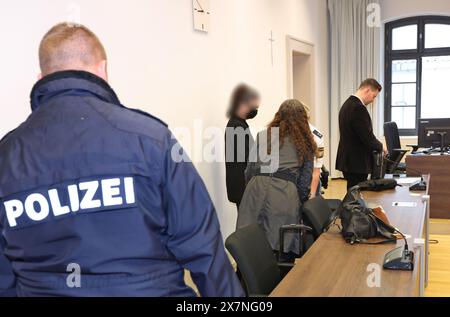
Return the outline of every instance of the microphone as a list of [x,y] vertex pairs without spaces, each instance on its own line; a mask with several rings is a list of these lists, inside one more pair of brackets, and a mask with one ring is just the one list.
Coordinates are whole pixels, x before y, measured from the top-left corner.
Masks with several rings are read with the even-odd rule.
[[404,250],[407,251],[409,251],[409,247],[408,242],[406,237],[398,228],[394,228],[396,232],[400,234],[405,242]]
[[407,239],[405,235],[397,228],[383,221],[386,226],[392,231],[401,235],[402,238],[405,242],[404,250],[407,251],[409,251],[409,247]]
[[405,246],[397,248],[387,253],[385,257],[383,265],[384,269],[392,270],[409,271],[414,271],[414,252],[409,250],[408,242],[406,236],[397,228],[392,227],[395,232],[400,234],[405,242]]

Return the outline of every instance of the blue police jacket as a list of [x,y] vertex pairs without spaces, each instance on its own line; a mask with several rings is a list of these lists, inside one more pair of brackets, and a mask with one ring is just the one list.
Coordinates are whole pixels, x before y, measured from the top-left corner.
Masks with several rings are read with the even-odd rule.
[[0,142],[0,296],[195,296],[195,292],[184,283],[184,269],[189,270],[202,296],[232,297],[244,294],[225,252],[216,211],[205,187],[192,163],[175,159],[183,151],[164,123],[145,113],[123,107],[114,92],[105,81],[90,73],[79,71],[64,71],[47,76],[36,84],[31,95],[32,113],[27,120]]

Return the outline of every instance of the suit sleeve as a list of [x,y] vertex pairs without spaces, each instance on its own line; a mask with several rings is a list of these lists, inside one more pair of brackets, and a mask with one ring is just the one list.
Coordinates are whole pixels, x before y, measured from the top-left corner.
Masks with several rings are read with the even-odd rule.
[[[11,264],[4,254],[5,242],[2,236],[0,236],[0,297],[16,297],[16,291],[15,287],[16,283],[16,279],[14,274],[12,268]],[[1,224],[0,226],[0,233],[1,231]]]
[[358,107],[355,109],[355,113],[351,122],[352,128],[358,136],[360,140],[369,150],[374,151],[381,152],[383,151],[383,147],[382,143],[378,140],[374,134],[371,120],[369,115],[366,110],[362,107]]
[[171,148],[178,143],[172,139],[164,161],[163,200],[167,215],[168,223],[168,248],[186,270],[190,271],[193,279],[203,297],[241,297],[245,295],[230,262],[225,250],[216,211],[203,182],[192,163],[188,162],[176,163],[171,156]]

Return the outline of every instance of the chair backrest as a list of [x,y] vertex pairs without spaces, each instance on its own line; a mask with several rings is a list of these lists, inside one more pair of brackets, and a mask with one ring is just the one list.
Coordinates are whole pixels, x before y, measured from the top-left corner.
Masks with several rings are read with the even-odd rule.
[[330,223],[332,216],[333,212],[324,198],[319,195],[303,204],[302,209],[304,223],[312,228],[313,230],[312,234],[315,240],[323,233],[326,228]]
[[227,249],[231,254],[235,260],[242,276],[249,295],[269,295],[281,281],[281,273],[276,258],[263,230],[257,225],[252,225],[244,228],[239,229],[228,238],[225,244]]
[[394,157],[399,154],[394,152],[395,149],[401,149],[401,145],[398,126],[395,122],[388,122],[384,124],[384,131],[386,142],[387,147],[390,159],[394,161],[398,158]]

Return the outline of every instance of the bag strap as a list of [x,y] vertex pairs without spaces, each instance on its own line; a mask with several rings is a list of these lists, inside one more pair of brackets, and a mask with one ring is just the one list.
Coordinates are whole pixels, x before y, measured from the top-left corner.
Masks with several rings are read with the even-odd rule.
[[356,239],[353,243],[353,244],[355,243],[371,245],[381,245],[393,243],[397,242],[397,239],[395,238],[389,238],[391,239],[387,239],[377,242],[369,242],[368,240],[364,239]]
[[355,236],[351,237],[353,238],[347,239],[346,240],[352,245],[356,243],[360,244],[375,245],[382,245],[386,244],[395,243],[397,242],[397,237],[387,238],[381,241],[375,242],[368,242],[370,241],[366,239],[362,239]]

